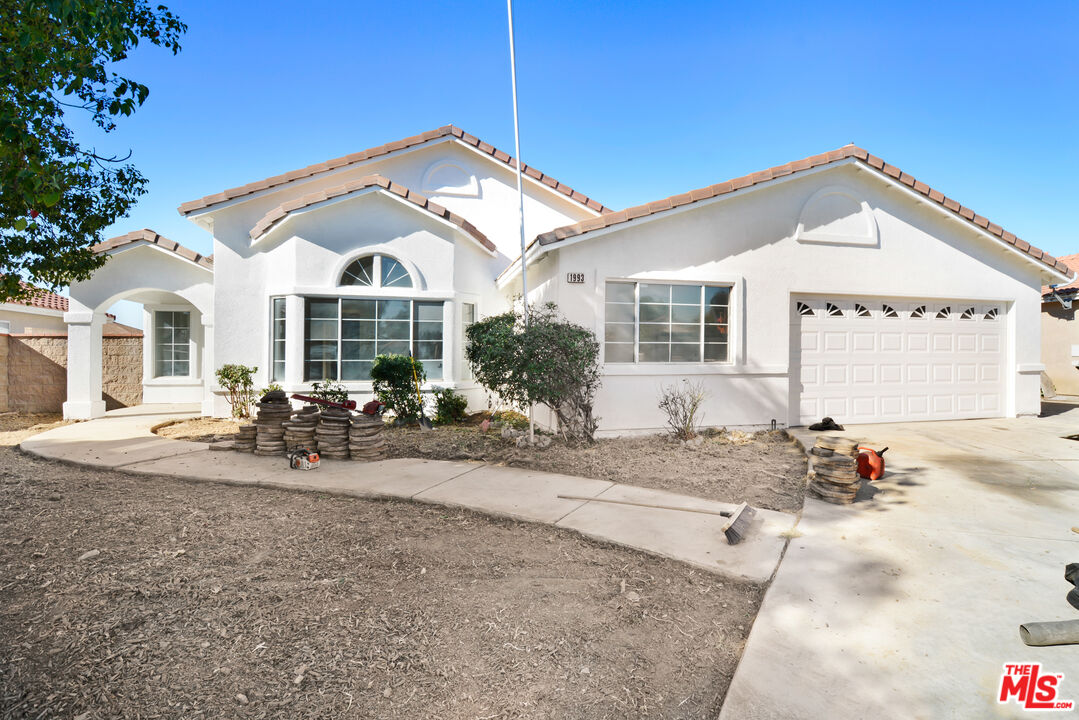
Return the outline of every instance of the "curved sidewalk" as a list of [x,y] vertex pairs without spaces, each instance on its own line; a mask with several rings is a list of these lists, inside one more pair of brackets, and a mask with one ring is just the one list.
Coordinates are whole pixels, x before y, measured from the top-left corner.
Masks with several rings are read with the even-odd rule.
[[22,441],[21,450],[41,457],[91,467],[129,473],[369,498],[410,500],[464,508],[518,520],[555,525],[597,539],[688,563],[704,570],[756,583],[766,583],[775,571],[797,516],[787,513],[759,510],[745,541],[733,547],[727,544],[720,529],[725,519],[716,515],[562,499],[559,494],[719,511],[733,509],[735,505],[599,480],[470,462],[400,459],[371,462],[325,460],[319,469],[308,471],[289,470],[285,457],[264,457],[234,452],[210,451],[208,444],[166,439],[152,433],[152,428],[168,420],[198,416],[198,412],[158,411],[145,407],[142,413],[129,411],[86,422],[58,427]]

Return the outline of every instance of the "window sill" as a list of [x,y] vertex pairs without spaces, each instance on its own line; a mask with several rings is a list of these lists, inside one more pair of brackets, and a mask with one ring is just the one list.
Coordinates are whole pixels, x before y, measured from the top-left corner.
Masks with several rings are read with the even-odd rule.
[[739,365],[728,363],[709,363],[690,362],[686,363],[604,363],[602,367],[604,375],[617,376],[676,376],[699,375],[758,376],[788,376],[788,367],[784,365]]
[[149,386],[181,386],[202,385],[201,379],[197,377],[185,376],[162,376],[144,380],[143,384]]

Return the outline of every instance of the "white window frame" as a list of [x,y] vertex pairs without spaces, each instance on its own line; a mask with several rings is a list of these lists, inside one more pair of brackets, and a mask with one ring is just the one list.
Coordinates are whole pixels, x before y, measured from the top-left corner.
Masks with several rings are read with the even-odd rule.
[[[153,307],[150,311],[151,337],[152,341],[149,354],[150,366],[149,378],[154,382],[167,383],[197,378],[198,374],[195,366],[198,361],[198,354],[195,339],[194,317],[197,313],[193,312],[191,308],[183,306],[162,305]],[[188,373],[181,375],[159,375],[157,370],[158,366],[158,349],[159,345],[157,327],[157,317],[158,313],[186,313],[188,318]],[[175,346],[176,342],[169,344]]]
[[[665,375],[674,372],[685,374],[736,373],[762,369],[746,366],[743,346],[744,306],[745,284],[743,276],[726,273],[717,274],[707,278],[672,278],[667,276],[646,273],[636,276],[608,276],[599,278],[596,284],[597,304],[602,310],[597,316],[595,331],[602,348],[604,374],[615,375]],[[728,306],[728,352],[726,361],[696,361],[640,362],[638,358],[639,346],[639,313],[634,324],[634,362],[607,362],[605,337],[606,321],[606,282],[635,283],[635,307],[639,308],[639,284],[657,284],[730,287]],[[771,373],[775,368],[763,368]]]
[[[345,288],[351,288],[362,289],[366,291],[381,290],[411,291],[420,289],[416,275],[408,263],[384,251],[366,253],[350,258],[341,269],[335,281],[336,285]],[[397,263],[408,275],[411,285],[407,287],[401,286],[382,286],[382,260],[384,256]],[[344,284],[343,281],[345,272],[355,263],[369,257],[372,258],[372,285]]]
[[[408,321],[409,333],[408,343],[411,352],[415,353],[415,343],[416,303],[440,304],[442,308],[442,318],[440,322],[442,329],[442,355],[439,359],[442,364],[441,378],[428,377],[429,381],[444,382],[447,368],[447,338],[445,313],[446,303],[451,301],[441,298],[411,297],[401,297],[385,295],[305,295],[301,297],[303,311],[301,321],[302,335],[300,339],[301,347],[302,366],[300,376],[304,383],[321,382],[322,380],[308,379],[307,370],[308,357],[306,352],[308,339],[306,330],[307,304],[308,300],[337,300],[337,333],[336,382],[344,384],[366,383],[370,384],[371,380],[341,380],[342,370],[343,316],[342,301],[348,300],[393,301],[409,301],[409,317]],[[423,364],[424,359],[416,358]]]
[[[289,336],[287,323],[288,317],[288,297],[280,296],[270,296],[270,305],[269,312],[270,316],[269,349],[268,365],[269,369],[269,378],[271,383],[284,384],[286,380],[288,368],[288,344],[287,340]],[[281,319],[285,326],[283,334],[279,340],[276,335],[276,324],[277,320],[275,306],[279,300],[282,305],[283,314]],[[283,365],[280,377],[277,377],[275,355],[276,345],[279,341],[283,347]]]

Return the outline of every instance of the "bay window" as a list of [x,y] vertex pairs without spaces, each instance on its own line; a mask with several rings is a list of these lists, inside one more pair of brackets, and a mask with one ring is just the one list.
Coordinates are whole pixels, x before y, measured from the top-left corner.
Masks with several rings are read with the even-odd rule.
[[375,356],[383,354],[411,354],[422,363],[429,379],[441,379],[443,372],[443,303],[408,299],[342,298],[309,298],[304,299],[304,379],[309,382],[329,379],[345,381],[368,381]]
[[604,358],[607,363],[727,362],[729,357],[729,326],[730,286],[671,284],[624,281],[607,281],[605,288],[605,317]]
[[286,298],[281,297],[272,299],[272,351],[271,380],[277,382],[283,381],[285,377],[285,353],[286,349],[285,338]]

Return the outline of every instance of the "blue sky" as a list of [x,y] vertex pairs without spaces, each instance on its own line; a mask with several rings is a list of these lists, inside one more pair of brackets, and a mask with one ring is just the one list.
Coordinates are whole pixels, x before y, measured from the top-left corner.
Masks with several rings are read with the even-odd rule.
[[[1079,251],[1071,216],[1079,195],[1079,82],[1079,3],[897,3],[543,2],[519,0],[515,8],[523,160],[610,206],[621,209],[855,142],[1050,253],[1061,255]],[[139,48],[119,69],[152,89],[147,103],[106,139],[84,129],[83,138],[109,150],[133,151],[132,160],[150,180],[150,191],[110,235],[146,226],[201,252],[211,252],[211,236],[176,214],[182,201],[451,123],[509,152],[513,150],[505,3],[499,2],[180,2],[166,2],[190,27],[177,57],[153,47]]]

